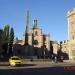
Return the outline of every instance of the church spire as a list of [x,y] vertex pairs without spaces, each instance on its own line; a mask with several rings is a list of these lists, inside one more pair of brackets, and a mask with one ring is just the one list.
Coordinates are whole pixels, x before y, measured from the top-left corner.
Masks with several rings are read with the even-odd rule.
[[37,28],[37,20],[34,20],[33,23],[33,28]]
[[25,43],[23,44],[28,45],[28,30],[29,18],[29,11],[27,11],[26,16],[26,26],[25,37]]

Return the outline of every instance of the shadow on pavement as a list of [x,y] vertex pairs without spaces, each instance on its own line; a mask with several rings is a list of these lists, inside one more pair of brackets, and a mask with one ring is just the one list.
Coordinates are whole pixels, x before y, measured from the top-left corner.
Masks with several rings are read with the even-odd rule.
[[5,74],[10,75],[75,75],[75,71],[68,71],[64,70],[64,67],[49,67],[47,68],[30,68],[16,69],[12,69],[0,70],[0,74],[3,75],[7,75]]
[[36,64],[20,64],[22,65],[17,65],[14,67],[23,67],[32,66],[36,66]]
[[[16,65],[17,67],[21,67],[32,66],[36,66],[36,64],[22,64],[20,65]],[[3,63],[5,62],[1,63],[0,62],[0,66],[11,66],[7,63]]]
[[36,64],[21,64],[21,67],[30,66],[36,66]]

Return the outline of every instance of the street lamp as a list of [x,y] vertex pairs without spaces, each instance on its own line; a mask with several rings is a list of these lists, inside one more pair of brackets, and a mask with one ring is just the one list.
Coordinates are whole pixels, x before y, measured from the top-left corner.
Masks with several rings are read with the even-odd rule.
[[44,50],[44,60],[45,58],[45,48]]

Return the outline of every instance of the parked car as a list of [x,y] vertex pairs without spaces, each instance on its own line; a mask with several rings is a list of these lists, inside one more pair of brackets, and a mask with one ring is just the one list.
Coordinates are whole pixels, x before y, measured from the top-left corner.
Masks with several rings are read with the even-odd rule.
[[15,56],[11,56],[13,57],[9,58],[9,65],[12,66],[21,65],[22,63],[22,61],[19,57]]

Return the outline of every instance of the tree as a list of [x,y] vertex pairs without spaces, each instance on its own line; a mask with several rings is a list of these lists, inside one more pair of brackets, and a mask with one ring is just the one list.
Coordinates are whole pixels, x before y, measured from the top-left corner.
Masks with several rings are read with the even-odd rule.
[[5,26],[2,33],[2,40],[4,44],[6,41],[6,26]]
[[0,30],[0,56],[2,53],[2,34],[3,30],[1,28]]
[[9,41],[9,35],[10,31],[8,30],[10,30],[10,26],[8,24],[6,27],[6,39],[8,43]]
[[3,55],[6,56],[7,56],[8,48],[9,36],[9,32],[10,26],[8,25],[6,25],[3,30],[2,35],[2,43]]
[[11,55],[12,53],[13,44],[14,38],[14,29],[12,27],[11,29],[9,25],[6,25],[3,30],[2,33],[2,53],[4,57],[7,57]]
[[14,29],[12,27],[10,30],[9,41],[9,56],[12,56],[13,54],[13,47],[14,35]]

